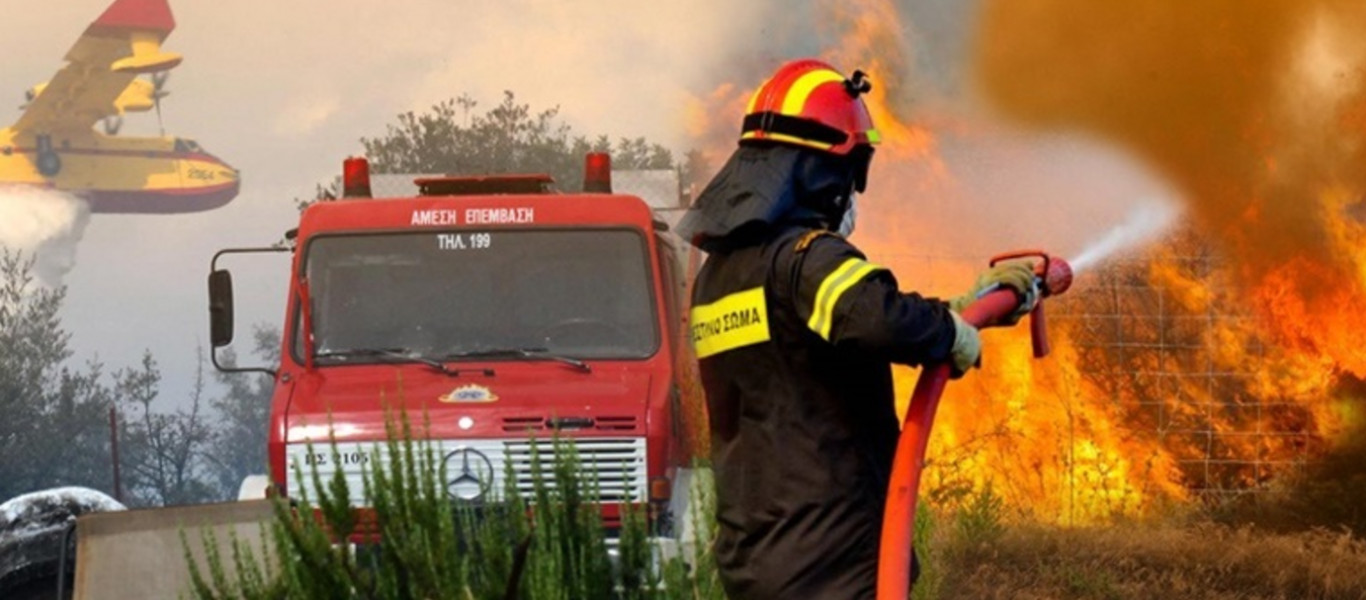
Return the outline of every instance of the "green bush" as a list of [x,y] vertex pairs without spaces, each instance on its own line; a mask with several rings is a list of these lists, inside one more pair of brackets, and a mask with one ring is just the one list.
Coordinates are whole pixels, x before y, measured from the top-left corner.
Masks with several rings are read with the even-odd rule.
[[920,566],[919,577],[912,586],[911,600],[932,600],[940,597],[943,577],[939,564],[941,560],[935,549],[934,540],[937,533],[937,522],[934,512],[923,499],[916,507],[915,527],[913,534],[913,547]]
[[[340,470],[325,482],[314,467],[310,475],[312,491],[288,500],[276,499],[267,543],[255,549],[233,539],[231,561],[236,573],[230,576],[212,538],[205,536],[205,568],[189,559],[196,600],[318,598],[369,600],[425,599],[594,600],[602,598],[711,600],[724,598],[708,545],[714,520],[711,493],[701,485],[692,487],[695,509],[690,516],[700,539],[690,552],[693,568],[678,557],[660,561],[648,535],[648,520],[641,507],[623,506],[617,567],[612,566],[594,482],[581,477],[573,444],[556,438],[551,444],[556,460],[543,462],[533,445],[533,502],[528,506],[508,476],[504,490],[492,490],[493,501],[477,505],[452,503],[446,495],[444,466],[425,436],[414,437],[406,417],[390,425],[384,454],[376,451],[361,475],[374,518],[361,523],[351,505],[350,492]],[[354,546],[336,541],[357,538],[370,542]],[[294,476],[302,482],[304,475],[296,465]]]
[[971,493],[955,514],[956,534],[963,543],[976,544],[991,542],[998,538],[1005,529],[1003,520],[1005,509],[1004,501],[993,489],[989,484]]

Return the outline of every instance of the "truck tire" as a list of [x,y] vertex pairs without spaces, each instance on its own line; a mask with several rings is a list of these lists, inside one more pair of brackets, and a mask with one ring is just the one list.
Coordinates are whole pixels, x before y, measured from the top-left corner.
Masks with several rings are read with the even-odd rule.
[[[75,537],[68,534],[77,516],[85,513],[124,510],[123,506],[102,493],[85,488],[67,487],[25,494],[0,504],[0,598],[21,600],[53,597],[58,587],[59,574],[66,577],[64,598],[70,598],[72,580],[75,570]],[[64,544],[66,553],[64,573],[60,573]]]

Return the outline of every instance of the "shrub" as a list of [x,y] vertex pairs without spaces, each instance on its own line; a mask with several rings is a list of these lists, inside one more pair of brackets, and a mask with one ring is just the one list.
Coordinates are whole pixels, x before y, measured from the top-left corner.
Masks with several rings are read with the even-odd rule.
[[[374,451],[362,474],[369,511],[355,511],[341,470],[325,482],[314,467],[310,474],[312,491],[289,500],[276,499],[267,544],[255,549],[233,539],[231,560],[236,572],[230,577],[211,537],[205,537],[205,570],[189,559],[196,600],[315,598],[358,599],[565,600],[610,598],[711,600],[723,598],[708,543],[713,520],[710,491],[694,485],[695,510],[689,516],[700,539],[691,552],[694,568],[677,556],[661,562],[649,539],[647,517],[639,507],[624,505],[617,566],[612,565],[594,482],[582,477],[572,443],[557,438],[552,444],[555,461],[543,461],[533,445],[533,502],[529,505],[516,490],[513,477],[505,477],[506,489],[493,491],[491,502],[454,504],[445,493],[446,473],[431,443],[422,436],[415,440],[406,417],[390,424],[385,452]],[[348,539],[366,542],[356,546],[340,542]],[[294,477],[305,481],[297,464]]]

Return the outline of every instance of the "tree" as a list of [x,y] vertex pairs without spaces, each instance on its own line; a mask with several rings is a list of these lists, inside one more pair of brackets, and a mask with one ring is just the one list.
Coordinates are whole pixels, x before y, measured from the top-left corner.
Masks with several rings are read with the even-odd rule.
[[456,175],[545,172],[551,174],[562,189],[581,189],[584,154],[592,151],[612,151],[614,167],[624,169],[674,169],[673,153],[663,146],[640,138],[621,138],[614,147],[605,135],[592,139],[574,134],[570,128],[557,120],[558,107],[534,113],[528,104],[518,104],[512,91],[505,91],[502,103],[481,114],[471,114],[479,104],[467,95],[437,103],[427,114],[409,112],[398,115],[398,124],[389,126],[386,135],[361,141],[376,173],[442,173]]
[[[582,189],[584,156],[590,152],[611,152],[615,169],[681,169],[682,180],[688,182],[706,169],[700,153],[690,153],[687,164],[679,167],[670,149],[641,137],[619,139],[615,146],[605,134],[592,138],[575,134],[568,126],[558,121],[559,107],[533,112],[529,105],[516,103],[514,92],[505,91],[502,102],[484,113],[473,114],[479,103],[466,94],[438,103],[427,113],[406,112],[397,116],[398,123],[389,125],[384,136],[360,139],[375,173],[415,173],[461,175],[520,173],[545,173],[551,175],[561,191]],[[294,202],[301,211],[313,202],[336,199],[341,193],[339,181],[335,180],[317,185],[311,198],[295,198]]]
[[[266,473],[267,464],[267,437],[273,381],[268,375],[253,373],[242,374],[216,373],[216,381],[227,388],[225,393],[210,404],[221,419],[208,448],[214,476],[220,489],[234,492],[247,475]],[[265,325],[257,325],[254,330],[254,355],[258,363],[279,365],[280,329]],[[238,357],[229,348],[220,357],[221,364],[236,367]]]
[[214,485],[206,458],[208,446],[214,434],[202,406],[204,386],[202,351],[188,407],[171,412],[159,412],[153,409],[153,403],[159,394],[160,373],[150,352],[145,353],[138,368],[124,369],[115,374],[115,389],[125,416],[121,433],[123,446],[127,450],[121,461],[127,475],[127,488],[139,504],[168,505],[200,503],[218,499],[225,495],[223,490]]
[[72,354],[69,348],[70,334],[61,328],[58,314],[65,296],[65,287],[46,288],[36,284],[33,275],[34,259],[0,247],[0,416],[0,499],[56,485],[80,485],[108,491],[111,487],[107,411],[113,398],[108,388],[100,384],[101,366],[93,362],[78,370],[64,365]]
[[0,500],[40,489],[74,485],[97,489],[118,497],[113,488],[109,409],[118,408],[123,486],[131,504],[176,504],[217,499],[226,495],[207,477],[204,455],[212,429],[202,402],[202,370],[188,408],[169,413],[159,412],[154,405],[161,376],[150,353],[145,354],[139,367],[115,371],[112,385],[106,383],[102,365],[93,361],[78,369],[67,365],[71,357],[70,334],[62,329],[58,315],[66,292],[64,287],[48,288],[36,285],[32,273],[34,259],[0,248],[0,416]]

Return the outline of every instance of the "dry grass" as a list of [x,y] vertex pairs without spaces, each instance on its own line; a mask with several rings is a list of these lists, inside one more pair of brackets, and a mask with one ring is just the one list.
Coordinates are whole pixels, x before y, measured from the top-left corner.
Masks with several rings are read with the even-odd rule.
[[1071,529],[1030,525],[1006,527],[987,539],[973,540],[951,529],[935,536],[931,566],[938,599],[1024,599],[1064,598],[1097,599],[1158,598],[1202,600],[1366,599],[1366,542],[1347,534],[1321,530],[1296,534],[1267,534],[1248,527],[1234,528],[1211,524],[1188,526],[1148,526],[1134,525]]

